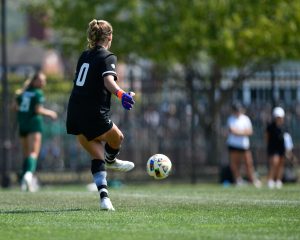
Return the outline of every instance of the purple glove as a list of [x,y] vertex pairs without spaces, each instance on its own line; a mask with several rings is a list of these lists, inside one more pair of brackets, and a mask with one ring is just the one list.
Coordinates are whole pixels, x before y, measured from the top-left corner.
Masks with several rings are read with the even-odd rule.
[[117,89],[116,95],[121,101],[122,102],[122,106],[127,110],[130,110],[133,106],[135,102],[134,103],[133,97],[135,94],[136,93],[132,92],[127,93],[120,89],[118,91]]
[[123,93],[122,95],[121,102],[122,100],[122,105],[126,110],[130,110],[133,106],[135,102],[134,103],[133,97],[129,94],[131,93]]

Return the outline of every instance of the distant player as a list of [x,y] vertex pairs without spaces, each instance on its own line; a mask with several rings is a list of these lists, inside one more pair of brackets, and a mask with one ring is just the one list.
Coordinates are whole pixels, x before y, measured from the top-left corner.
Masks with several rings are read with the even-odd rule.
[[106,168],[126,172],[134,168],[134,162],[123,161],[116,158],[119,153],[124,136],[117,126],[110,120],[111,94],[115,94],[121,101],[123,107],[128,110],[132,108],[134,103],[133,96],[134,92],[126,93],[120,88],[116,82],[118,79],[116,71],[117,60],[115,55],[108,51],[111,45],[113,36],[113,30],[111,24],[106,21],[93,19],[89,24],[87,32],[88,44],[88,49],[82,53],[78,60],[74,82],[73,89],[69,100],[66,125],[68,134],[76,135],[78,141],[84,149],[88,152],[92,159],[91,164],[91,171],[100,195],[100,208],[104,210],[115,210],[108,195],[106,175],[107,176]]
[[44,95],[42,89],[46,84],[46,76],[41,72],[37,72],[33,77],[25,82],[23,89],[18,92],[16,109],[17,111],[17,117],[19,128],[19,133],[21,141],[24,158],[22,173],[21,177],[22,179],[21,186],[22,190],[26,190],[32,192],[36,190],[36,186],[32,175],[36,172],[37,160],[40,151],[42,138],[43,122],[42,115],[47,116],[53,119],[57,119],[57,112],[47,109],[43,105],[45,100]]

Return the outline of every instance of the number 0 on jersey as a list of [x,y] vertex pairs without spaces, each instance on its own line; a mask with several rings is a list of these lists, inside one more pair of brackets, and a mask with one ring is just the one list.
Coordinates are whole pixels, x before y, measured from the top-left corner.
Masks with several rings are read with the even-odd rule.
[[89,64],[87,63],[83,63],[80,69],[78,76],[76,80],[76,85],[79,86],[83,86],[85,82],[87,74],[89,68]]

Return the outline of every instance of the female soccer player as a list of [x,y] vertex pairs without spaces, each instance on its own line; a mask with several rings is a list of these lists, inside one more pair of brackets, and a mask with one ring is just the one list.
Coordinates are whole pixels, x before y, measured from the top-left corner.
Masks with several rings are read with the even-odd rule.
[[37,72],[31,79],[25,82],[24,87],[20,92],[17,97],[17,107],[16,105],[18,123],[19,127],[19,132],[24,158],[22,173],[22,178],[21,189],[25,191],[27,190],[31,192],[35,191],[35,185],[33,181],[33,175],[36,170],[37,163],[37,159],[40,151],[42,136],[43,122],[42,115],[48,116],[53,119],[57,119],[57,112],[47,109],[43,107],[44,99],[44,95],[42,89],[46,84],[46,78],[45,74],[41,72]]
[[76,135],[78,141],[83,148],[88,152],[92,159],[91,164],[91,171],[100,195],[100,210],[115,210],[108,196],[106,174],[106,169],[111,169],[126,172],[134,168],[134,163],[127,161],[123,161],[116,158],[119,153],[124,136],[117,126],[110,119],[111,94],[115,94],[121,101],[123,107],[128,110],[132,108],[134,103],[133,96],[134,92],[126,93],[117,85],[116,61],[116,57],[112,52],[108,51],[111,45],[113,36],[113,30],[111,24],[106,21],[93,19],[89,24],[87,32],[88,49],[82,53],[78,60],[73,88],[69,100],[66,125],[68,134]]

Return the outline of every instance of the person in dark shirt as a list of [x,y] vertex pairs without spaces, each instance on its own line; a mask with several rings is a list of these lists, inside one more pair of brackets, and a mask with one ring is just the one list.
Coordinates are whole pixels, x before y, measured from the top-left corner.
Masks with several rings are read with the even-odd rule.
[[108,195],[106,175],[107,176],[106,169],[109,169],[126,172],[134,168],[134,163],[129,161],[123,161],[116,158],[119,153],[124,136],[118,127],[114,124],[110,118],[111,94],[116,95],[121,101],[123,107],[129,111],[134,105],[133,92],[126,93],[121,89],[117,83],[118,78],[116,70],[117,62],[116,56],[109,50],[111,46],[113,35],[113,30],[111,25],[108,21],[94,19],[89,24],[87,32],[88,44],[88,49],[84,51],[79,58],[77,65],[73,88],[69,99],[66,126],[68,134],[76,135],[79,143],[89,154],[92,159],[91,164],[91,171],[100,195],[100,208],[103,210],[110,210],[115,211]]
[[274,120],[268,125],[266,129],[267,151],[269,162],[268,185],[269,189],[278,188],[282,188],[282,179],[284,164],[285,154],[284,131],[284,120],[285,114],[284,110],[280,107],[274,107],[272,115]]

